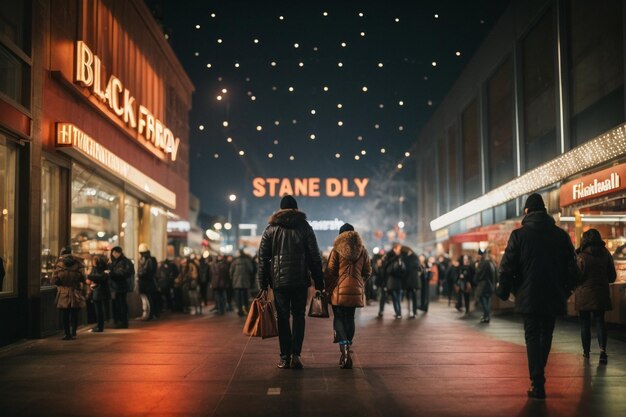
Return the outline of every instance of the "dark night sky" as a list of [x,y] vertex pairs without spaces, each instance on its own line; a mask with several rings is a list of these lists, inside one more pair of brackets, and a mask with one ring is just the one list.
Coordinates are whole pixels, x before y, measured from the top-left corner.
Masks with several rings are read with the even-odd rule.
[[[395,178],[408,184],[415,181],[415,162],[405,156],[423,127],[508,3],[504,0],[440,1],[345,1],[323,2],[284,1],[188,1],[160,0],[163,22],[169,32],[169,40],[196,87],[190,121],[191,155],[191,191],[200,198],[203,212],[225,216],[228,209],[227,195],[234,193],[246,200],[243,221],[262,221],[278,205],[278,199],[258,199],[252,196],[251,178],[256,177],[369,177],[373,180],[395,172]],[[325,219],[356,212],[365,200],[322,199],[302,199],[301,207],[312,218]]]

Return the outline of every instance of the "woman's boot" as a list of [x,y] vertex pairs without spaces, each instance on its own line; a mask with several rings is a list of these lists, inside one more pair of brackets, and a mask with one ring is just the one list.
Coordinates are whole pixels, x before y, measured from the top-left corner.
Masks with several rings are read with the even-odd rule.
[[343,367],[345,369],[352,369],[353,365],[353,360],[352,362],[351,354],[350,345],[345,345],[345,363]]
[[340,344],[340,350],[341,354],[339,362],[339,366],[343,369],[345,367],[346,357],[346,345],[342,344]]

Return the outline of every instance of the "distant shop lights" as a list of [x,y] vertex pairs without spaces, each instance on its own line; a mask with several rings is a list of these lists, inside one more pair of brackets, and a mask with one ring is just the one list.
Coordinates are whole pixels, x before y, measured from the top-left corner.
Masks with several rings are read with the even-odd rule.
[[577,147],[509,182],[435,219],[430,222],[431,230],[436,231],[461,220],[512,200],[549,186],[588,169],[614,159],[626,153],[626,123]]

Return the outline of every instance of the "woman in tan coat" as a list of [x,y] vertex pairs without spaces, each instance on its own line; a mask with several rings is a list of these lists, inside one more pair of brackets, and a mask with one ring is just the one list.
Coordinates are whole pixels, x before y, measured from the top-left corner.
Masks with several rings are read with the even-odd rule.
[[325,284],[327,293],[329,294],[334,316],[335,343],[339,343],[341,353],[340,362],[340,367],[346,369],[352,368],[352,361],[350,348],[355,332],[355,311],[357,307],[364,307],[365,281],[371,276],[371,266],[368,254],[359,235],[350,224],[346,223],[340,228],[339,235],[334,242],[333,248],[329,256],[328,264],[325,273]]
[[63,326],[65,335],[62,340],[71,340],[75,338],[78,325],[78,311],[86,306],[85,299],[82,293],[82,288],[85,281],[85,276],[83,263],[81,259],[72,255],[70,248],[63,248],[54,270],[52,277],[52,282],[57,286],[56,303],[57,308],[62,311]]

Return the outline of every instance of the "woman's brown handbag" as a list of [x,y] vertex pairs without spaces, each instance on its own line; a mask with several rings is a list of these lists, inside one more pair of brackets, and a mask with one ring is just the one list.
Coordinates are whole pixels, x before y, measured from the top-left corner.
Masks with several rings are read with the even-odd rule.
[[260,337],[264,339],[278,336],[278,333],[275,309],[267,290],[264,290],[259,293],[252,302],[249,311],[247,319],[243,329],[244,334],[251,337]]
[[316,318],[328,318],[330,317],[327,297],[319,291],[316,291],[315,295],[312,299],[309,307],[308,316]]

